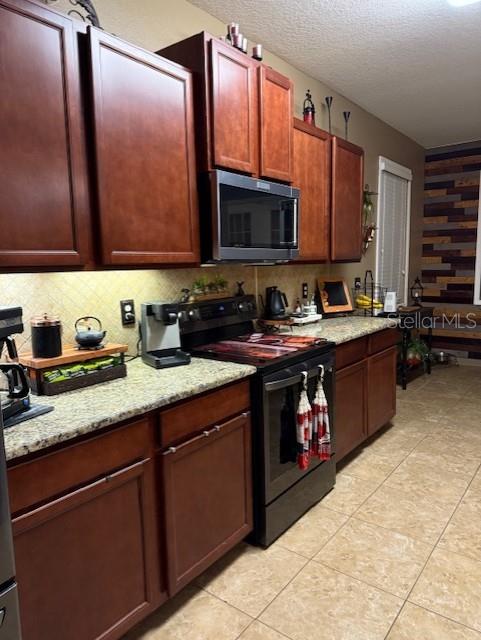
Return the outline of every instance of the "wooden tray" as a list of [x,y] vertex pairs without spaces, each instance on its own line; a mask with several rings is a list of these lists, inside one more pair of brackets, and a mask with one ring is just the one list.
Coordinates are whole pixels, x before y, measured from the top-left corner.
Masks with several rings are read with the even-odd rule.
[[[124,361],[124,355],[128,348],[126,344],[107,343],[103,348],[95,350],[83,350],[71,345],[65,346],[61,356],[54,358],[34,358],[32,354],[22,354],[19,359],[20,363],[26,367],[32,391],[38,395],[55,395],[123,377],[127,376],[127,370]],[[80,376],[57,382],[50,382],[44,379],[44,372],[73,364],[79,364],[91,360],[120,354],[121,363],[105,369],[93,371]]]
[[27,368],[36,370],[45,369],[49,369],[63,366],[74,363],[78,363],[114,354],[125,353],[128,349],[128,345],[112,343],[107,343],[103,348],[96,350],[83,350],[79,349],[75,346],[69,345],[63,347],[62,354],[55,358],[34,358],[32,354],[20,354],[19,358],[19,362]]

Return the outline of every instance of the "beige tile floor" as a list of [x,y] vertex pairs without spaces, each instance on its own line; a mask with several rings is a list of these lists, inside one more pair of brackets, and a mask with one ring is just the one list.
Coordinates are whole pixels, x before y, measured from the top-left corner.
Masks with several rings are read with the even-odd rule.
[[359,451],[339,471],[336,488],[266,551],[242,544],[130,634],[124,640],[410,640],[481,640],[481,368],[471,367],[435,368],[431,377],[423,376],[398,395],[398,413],[392,425]]

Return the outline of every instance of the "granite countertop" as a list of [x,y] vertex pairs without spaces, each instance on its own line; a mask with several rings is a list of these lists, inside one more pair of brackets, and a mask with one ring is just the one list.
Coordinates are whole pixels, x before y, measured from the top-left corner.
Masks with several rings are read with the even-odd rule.
[[[159,408],[252,375],[257,370],[251,366],[205,359],[193,358],[190,365],[161,370],[156,370],[137,360],[128,364],[128,374],[125,378],[52,397],[32,396],[33,403],[54,406],[54,411],[7,429],[4,433],[7,460],[12,460],[116,423]],[[386,319],[350,316],[323,320],[318,323],[294,328],[293,332],[299,335],[319,336],[339,344],[396,325],[396,321]]]
[[345,317],[329,318],[321,320],[317,323],[301,326],[295,326],[292,331],[298,335],[315,336],[325,338],[330,341],[340,344],[388,328],[392,328],[397,326],[397,320],[395,319],[354,316],[347,316]]
[[32,396],[33,403],[54,406],[54,411],[4,430],[5,450],[8,461],[40,450],[130,418],[193,396],[251,375],[257,370],[253,366],[193,358],[190,365],[160,370],[156,370],[137,360],[128,364],[128,374],[125,378],[52,397],[42,396]]

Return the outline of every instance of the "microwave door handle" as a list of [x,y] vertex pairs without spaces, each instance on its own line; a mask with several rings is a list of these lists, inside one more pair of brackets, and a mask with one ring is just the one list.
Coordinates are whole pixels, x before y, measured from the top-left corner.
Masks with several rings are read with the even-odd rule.
[[264,386],[266,391],[269,392],[281,389],[300,383],[302,380],[302,374],[297,375],[293,376],[276,381],[266,383]]
[[294,218],[293,241],[293,245],[297,247],[298,241],[298,202],[296,198],[293,202],[294,204]]

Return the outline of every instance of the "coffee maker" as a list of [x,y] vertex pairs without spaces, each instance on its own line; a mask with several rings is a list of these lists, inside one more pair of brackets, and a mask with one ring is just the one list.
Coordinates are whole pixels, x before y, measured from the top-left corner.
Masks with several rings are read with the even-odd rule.
[[163,302],[151,302],[141,304],[141,326],[142,358],[143,362],[157,369],[189,364],[191,359],[189,354],[180,349],[179,315],[179,305],[175,303]]
[[29,392],[29,385],[26,373],[23,367],[17,362],[18,355],[15,343],[12,334],[22,333],[24,329],[22,317],[22,310],[19,306],[12,308],[0,308],[0,359],[5,348],[9,358],[10,362],[0,362],[0,372],[6,379],[7,388],[5,397],[0,399],[1,411],[4,423],[8,424],[8,420],[30,409]]

